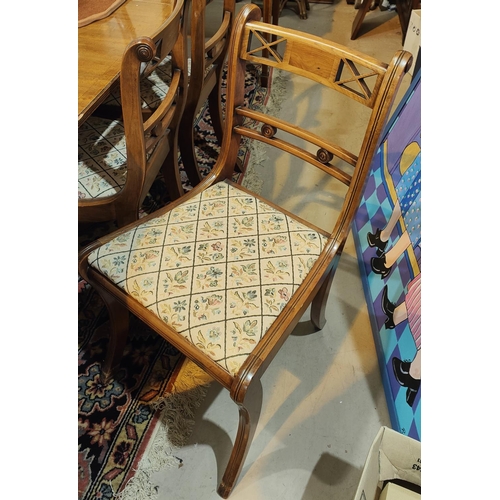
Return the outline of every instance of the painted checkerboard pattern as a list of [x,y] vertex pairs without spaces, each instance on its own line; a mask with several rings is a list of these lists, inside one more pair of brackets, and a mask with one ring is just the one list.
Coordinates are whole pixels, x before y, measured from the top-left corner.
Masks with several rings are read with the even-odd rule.
[[[395,195],[394,185],[398,182],[398,171],[395,160],[388,151],[394,151],[383,143],[374,159],[357,215],[353,223],[353,233],[378,356],[389,411],[393,427],[404,434],[419,440],[421,436],[421,385],[411,408],[406,401],[406,388],[399,385],[394,376],[392,365],[392,357],[410,361],[414,358],[417,350],[407,321],[400,323],[393,329],[385,329],[386,316],[381,308],[383,288],[387,284],[389,300],[397,305],[404,299],[408,284],[420,271],[421,247],[417,246],[409,249],[397,260],[388,276],[384,278],[372,271],[370,262],[372,257],[376,256],[376,248],[368,245],[367,234],[385,226],[389,219],[397,199]],[[409,109],[402,108],[399,112],[401,123],[396,119],[389,126],[395,130],[399,124],[404,131],[395,131],[399,141],[417,141],[420,145],[420,121],[412,124],[413,130],[409,130],[408,123]],[[386,249],[390,249],[404,231],[404,222],[400,219],[392,233]],[[414,109],[420,109],[420,87],[419,83],[406,97],[412,96]]]
[[[392,358],[397,357],[403,360],[412,360],[416,352],[415,344],[407,322],[401,323],[391,330],[386,329],[384,324],[386,317],[381,308],[382,289],[387,285],[389,300],[397,304],[404,299],[405,287],[415,276],[407,252],[400,257],[389,275],[383,279],[372,271],[370,261],[375,255],[375,248],[370,247],[367,242],[367,232],[373,232],[378,227],[383,228],[389,219],[394,205],[388,194],[383,177],[383,160],[380,154],[379,161],[379,168],[373,170],[368,181],[353,227],[358,255],[364,281],[365,290],[380,361],[383,365],[382,370],[383,380],[387,395],[389,409],[394,427],[401,432],[415,438],[420,439],[420,402],[421,388],[418,392],[412,408],[406,402],[406,388],[399,385],[393,376]],[[398,223],[388,243],[389,249],[403,231]],[[420,262],[420,247],[415,248],[415,256]]]

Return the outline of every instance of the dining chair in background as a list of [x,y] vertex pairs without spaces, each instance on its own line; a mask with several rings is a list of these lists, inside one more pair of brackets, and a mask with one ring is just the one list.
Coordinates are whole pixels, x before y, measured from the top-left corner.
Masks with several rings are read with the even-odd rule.
[[[222,75],[235,13],[235,0],[223,0],[210,8],[221,8],[220,22],[211,37],[206,36],[206,18],[207,0],[190,0],[186,15],[186,23],[188,50],[188,72],[186,102],[179,127],[178,145],[185,172],[192,187],[202,181],[195,149],[195,121],[204,104],[208,101],[208,107],[215,134],[219,143],[222,144],[222,126],[223,118],[221,92]],[[143,114],[146,117],[153,112],[169,89],[171,56],[169,54],[166,58],[156,57],[141,69],[141,90]],[[116,87],[96,112],[98,116],[121,118],[121,103],[120,88]],[[175,199],[185,193],[181,185],[174,180],[174,185],[170,180],[171,199]],[[215,14],[210,17],[215,20]]]
[[[152,38],[143,37],[135,40],[127,48],[123,56],[120,74],[120,119],[103,118],[97,114],[90,117],[78,130],[79,163],[78,168],[78,222],[115,221],[121,227],[138,219],[140,207],[158,173],[162,171],[173,199],[180,196],[182,188],[178,164],[178,127],[186,99],[187,61],[186,27],[183,20],[190,0],[178,2],[170,16]],[[151,113],[144,114],[140,78],[143,67],[156,58],[164,59],[170,55],[169,73],[170,85],[161,96]]]
[[190,183],[194,186],[202,181],[195,150],[195,121],[200,110],[207,101],[214,131],[220,146],[222,142],[223,124],[223,116],[221,94],[221,85],[228,47],[234,21],[235,9],[235,0],[222,0],[221,24],[211,37],[206,37],[206,16],[207,0],[192,0],[192,10],[189,41],[191,46],[190,75],[186,106],[181,121],[180,128],[182,132],[179,136],[179,147],[183,164]]
[[[120,363],[129,328],[129,312],[134,314],[228,390],[239,411],[239,423],[230,458],[218,488],[219,495],[227,499],[237,481],[257,424],[262,401],[260,378],[310,305],[311,324],[318,330],[326,323],[325,307],[334,275],[360,201],[365,180],[399,87],[411,64],[411,53],[399,50],[388,64],[354,50],[312,35],[262,22],[260,9],[255,4],[246,4],[235,21],[228,57],[226,111],[220,156],[210,173],[188,193],[165,207],[87,246],[79,255],[79,273],[104,299],[110,315],[110,338],[101,369],[101,383],[108,383]],[[291,72],[294,84],[303,79],[335,96],[323,97],[321,108],[331,120],[340,120],[343,133],[336,137],[301,128],[299,118],[289,122],[246,106],[244,101],[245,73],[248,64],[267,64],[284,72]],[[293,206],[285,206],[267,199],[231,181],[241,138],[262,142],[282,160],[269,168],[291,168],[285,200],[293,200]],[[331,205],[331,220],[318,213],[311,221],[293,214],[293,207],[307,202],[299,177],[313,174],[323,176],[314,194]],[[361,139],[353,149],[349,133],[358,137],[362,129]],[[303,363],[316,363],[304,353]],[[268,59],[261,56],[264,49],[270,50]],[[268,36],[276,36],[276,41],[269,45]],[[313,113],[314,104],[304,112]],[[345,114],[346,105],[353,111]],[[323,123],[331,131],[330,123]]]

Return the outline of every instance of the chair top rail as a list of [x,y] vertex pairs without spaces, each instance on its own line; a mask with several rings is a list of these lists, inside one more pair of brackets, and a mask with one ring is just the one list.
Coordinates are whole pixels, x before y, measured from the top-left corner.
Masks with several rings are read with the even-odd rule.
[[[370,108],[374,106],[377,95],[388,67],[385,63],[356,51],[313,35],[306,36],[298,31],[281,27],[276,27],[257,21],[246,23],[244,37],[239,56],[243,59],[258,64],[263,64],[294,73],[332,88]],[[277,39],[273,41],[266,41],[266,34],[276,35]],[[267,50],[270,56],[264,57],[260,54],[263,50]]]

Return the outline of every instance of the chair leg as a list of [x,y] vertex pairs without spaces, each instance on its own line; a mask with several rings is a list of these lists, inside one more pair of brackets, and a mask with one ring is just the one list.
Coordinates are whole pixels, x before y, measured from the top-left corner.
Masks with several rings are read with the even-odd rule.
[[306,4],[304,0],[297,0],[297,4],[299,12],[299,15],[300,19],[304,19],[303,20],[308,18]]
[[123,354],[127,339],[129,327],[129,311],[111,295],[104,290],[98,288],[98,293],[105,304],[107,308],[109,316],[110,332],[109,342],[107,348],[105,358],[102,364],[102,384],[108,383],[112,376],[115,369],[119,364]]
[[370,8],[373,0],[364,0],[359,9],[358,10],[352,25],[351,40],[353,40],[357,38],[360,29],[365,16]]
[[336,269],[336,261],[333,267],[327,276],[313,300],[311,304],[311,320],[313,324],[318,330],[322,330],[326,323],[326,317],[325,313],[326,309],[326,305]]
[[240,473],[254,435],[260,415],[262,406],[262,386],[260,380],[256,379],[251,385],[245,397],[244,403],[238,404],[239,408],[239,423],[237,432],[231,455],[217,492],[224,499],[228,498],[235,485]]

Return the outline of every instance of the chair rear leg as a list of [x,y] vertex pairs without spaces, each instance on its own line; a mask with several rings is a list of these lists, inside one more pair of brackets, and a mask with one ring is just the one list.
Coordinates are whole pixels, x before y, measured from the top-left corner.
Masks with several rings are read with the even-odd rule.
[[244,403],[238,404],[239,408],[239,424],[230,458],[220,484],[217,491],[220,496],[225,499],[228,498],[235,485],[240,473],[251,443],[253,439],[260,415],[262,406],[262,386],[260,380],[255,380],[251,385],[245,397]]
[[326,323],[326,318],[325,313],[326,309],[326,305],[335,273],[336,267],[336,262],[327,276],[313,300],[311,304],[311,320],[313,324],[318,330],[322,330]]
[[108,383],[112,377],[114,371],[119,364],[122,358],[127,339],[129,327],[129,311],[111,295],[104,290],[98,289],[99,294],[106,306],[109,314],[110,334],[109,340],[106,352],[105,358],[102,364],[102,380],[103,384]]

